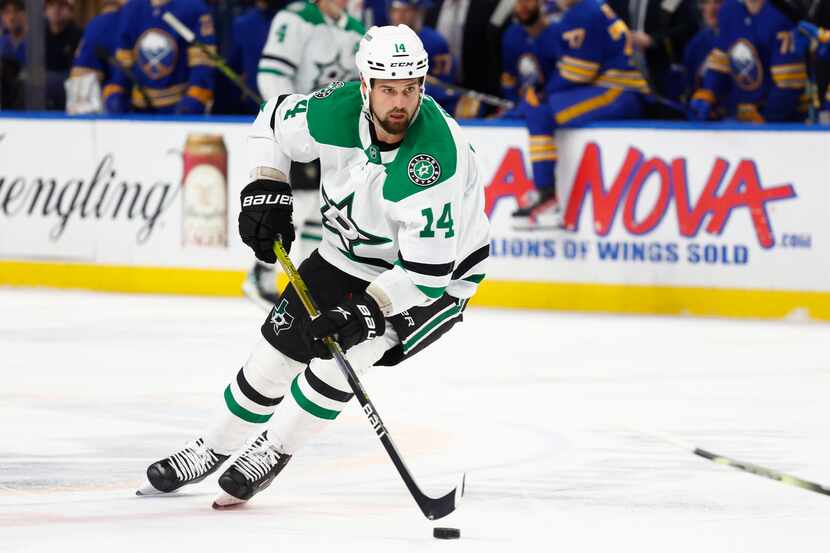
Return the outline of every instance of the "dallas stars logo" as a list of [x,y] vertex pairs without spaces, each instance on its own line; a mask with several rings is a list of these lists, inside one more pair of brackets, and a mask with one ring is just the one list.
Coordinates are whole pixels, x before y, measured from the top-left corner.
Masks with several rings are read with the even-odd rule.
[[346,84],[342,81],[334,81],[325,87],[315,92],[313,96],[318,99],[324,99],[332,94],[336,89],[341,88]]
[[289,330],[293,324],[294,318],[291,314],[286,312],[288,305],[288,301],[284,298],[277,307],[275,306],[270,317],[270,321],[272,324],[275,335],[279,335],[280,332],[284,330]]
[[314,62],[318,72],[313,88],[320,88],[323,84],[341,80],[346,76],[348,69],[341,63],[341,52],[338,52],[334,58],[330,62],[322,63]]
[[376,236],[362,229],[354,222],[352,215],[354,196],[354,192],[345,197],[341,202],[335,202],[329,198],[324,188],[320,188],[324,205],[320,210],[323,217],[323,226],[338,236],[343,247],[341,251],[348,257],[357,261],[375,265],[385,266],[389,264],[381,260],[362,257],[355,253],[355,248],[360,245],[379,245],[390,243],[391,239]]
[[408,165],[408,174],[411,181],[417,185],[422,186],[428,186],[434,184],[440,178],[441,172],[440,164],[435,158],[427,154],[418,154],[411,159]]

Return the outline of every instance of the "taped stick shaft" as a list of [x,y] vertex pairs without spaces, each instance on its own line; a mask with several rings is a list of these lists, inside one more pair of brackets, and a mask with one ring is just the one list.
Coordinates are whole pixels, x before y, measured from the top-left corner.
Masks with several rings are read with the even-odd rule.
[[187,42],[199,48],[202,52],[208,56],[217,68],[241,90],[243,94],[258,104],[263,103],[263,98],[256,92],[252,90],[247,86],[238,73],[228,66],[226,60],[206,45],[196,40],[195,34],[187,27],[174,15],[169,11],[162,14],[162,19],[167,23]]
[[686,441],[671,435],[654,431],[633,430],[636,432],[656,438],[690,452],[695,455],[720,465],[728,466],[738,470],[818,493],[830,496],[830,489],[817,483],[806,480],[755,464],[724,456],[698,447]]

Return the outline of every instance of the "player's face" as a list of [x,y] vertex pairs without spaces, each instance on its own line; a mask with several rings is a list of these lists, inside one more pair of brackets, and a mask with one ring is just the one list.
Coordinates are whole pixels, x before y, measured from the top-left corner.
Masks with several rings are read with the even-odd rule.
[[540,0],[517,0],[514,6],[514,13],[516,17],[522,25],[532,25],[537,21],[540,15]]
[[386,133],[399,136],[405,132],[419,104],[421,87],[419,79],[408,79],[404,80],[375,80],[370,95],[370,103],[374,119]]
[[410,5],[398,4],[393,4],[389,11],[389,19],[391,25],[397,25],[402,24],[414,29],[416,29],[418,25],[418,10],[414,7]]
[[722,4],[722,0],[701,0],[700,5],[703,20],[706,26],[712,28],[717,28],[717,18],[718,12]]
[[337,19],[342,16],[343,12],[347,9],[349,0],[318,0],[318,8],[331,18]]

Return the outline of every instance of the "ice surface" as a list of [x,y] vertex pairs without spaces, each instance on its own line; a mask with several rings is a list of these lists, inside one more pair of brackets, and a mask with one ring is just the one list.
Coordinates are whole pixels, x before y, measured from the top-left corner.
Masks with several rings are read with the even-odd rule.
[[[216,478],[172,497],[138,498],[133,495],[147,465],[197,435],[221,403],[222,392],[258,337],[263,313],[245,300],[122,295],[0,289],[0,553],[111,551],[125,552],[358,551],[517,551],[673,553],[827,551],[830,534],[830,498],[719,466],[642,434],[652,430],[668,432],[713,451],[830,484],[827,392],[830,387],[830,327],[816,324],[604,316],[470,309],[464,322],[437,344],[400,367],[374,369],[363,381],[421,487],[434,496],[450,490],[463,470],[467,472],[467,495],[458,512],[436,523],[424,520],[356,405],[351,405],[319,439],[295,457],[271,488],[242,509],[226,513],[210,510]],[[448,543],[432,539],[432,526],[460,527],[463,538]]]

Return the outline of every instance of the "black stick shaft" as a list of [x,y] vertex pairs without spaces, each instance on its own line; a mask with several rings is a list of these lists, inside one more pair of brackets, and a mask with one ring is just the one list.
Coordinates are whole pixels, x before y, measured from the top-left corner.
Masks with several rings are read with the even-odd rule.
[[[379,414],[369,398],[358,378],[339,345],[333,338],[328,337],[323,340],[347,380],[363,411],[408,489],[423,513],[430,520],[439,519],[453,512],[456,506],[456,488],[441,498],[432,498],[424,494],[415,481],[390,436]],[[305,283],[288,256],[280,241],[274,244],[274,251],[278,260],[308,313],[313,318],[319,316],[320,312]]]
[[830,495],[830,490],[822,485],[751,463],[741,461],[720,455],[699,448],[695,448],[691,451],[696,455],[709,460],[718,464],[729,466],[742,471],[753,474],[804,489],[825,495]]

